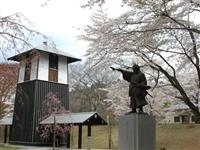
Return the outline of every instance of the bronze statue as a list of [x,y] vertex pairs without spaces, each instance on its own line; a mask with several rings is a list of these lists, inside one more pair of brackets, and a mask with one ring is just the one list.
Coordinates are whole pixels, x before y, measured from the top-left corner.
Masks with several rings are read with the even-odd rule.
[[147,90],[151,88],[150,86],[147,86],[147,81],[145,75],[140,71],[140,67],[136,64],[132,66],[133,72],[132,71],[128,71],[120,69],[118,69],[111,67],[111,68],[113,71],[116,70],[122,73],[123,77],[123,79],[129,82],[130,83],[129,86],[130,105],[130,108],[132,108],[132,111],[129,113],[135,113],[137,112],[136,109],[139,108],[139,113],[143,113],[143,106],[147,105],[147,101],[146,101],[145,97],[148,93],[147,94]]

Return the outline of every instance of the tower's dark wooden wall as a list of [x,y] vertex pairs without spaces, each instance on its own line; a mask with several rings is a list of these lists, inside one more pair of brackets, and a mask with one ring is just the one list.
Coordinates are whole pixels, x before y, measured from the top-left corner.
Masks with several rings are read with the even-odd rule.
[[31,145],[44,143],[44,141],[42,142],[37,132],[36,131],[36,127],[37,127],[42,116],[42,102],[45,98],[48,93],[52,92],[58,95],[61,101],[63,106],[68,110],[69,106],[69,89],[68,85],[64,84],[38,80],[31,80],[33,81],[28,81],[21,83],[17,84],[17,89],[15,101],[14,117],[13,120],[12,131],[10,135],[10,143],[17,144],[31,144]]

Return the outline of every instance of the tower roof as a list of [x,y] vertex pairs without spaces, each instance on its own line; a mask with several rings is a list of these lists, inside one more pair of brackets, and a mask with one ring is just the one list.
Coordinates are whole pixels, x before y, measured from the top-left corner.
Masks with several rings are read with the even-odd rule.
[[10,60],[19,61],[23,58],[31,53],[31,52],[36,51],[42,52],[45,53],[51,53],[61,56],[67,57],[68,59],[68,63],[77,62],[75,61],[80,61],[81,59],[75,57],[70,54],[67,53],[57,49],[58,48],[48,46],[47,44],[43,43],[43,44],[38,46],[31,49],[18,54],[7,59]]

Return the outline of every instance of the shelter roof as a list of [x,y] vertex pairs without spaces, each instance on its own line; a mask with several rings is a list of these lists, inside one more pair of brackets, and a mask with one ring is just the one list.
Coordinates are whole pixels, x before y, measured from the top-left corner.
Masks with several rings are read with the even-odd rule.
[[31,49],[18,54],[7,59],[10,60],[19,61],[26,56],[31,54],[31,52],[36,51],[47,53],[52,53],[58,55],[63,56],[68,58],[68,63],[77,62],[75,61],[79,61],[82,59],[77,58],[66,52],[64,52],[60,50],[59,50],[55,47],[51,47],[46,44],[46,43],[42,43],[44,44],[38,46]]
[[85,125],[105,125],[107,124],[105,120],[99,116],[97,112],[82,112],[80,113],[76,113],[54,114],[51,115],[47,118],[40,122],[40,124],[54,124],[54,115],[55,117],[55,123],[60,124],[74,124],[76,125],[80,124]]

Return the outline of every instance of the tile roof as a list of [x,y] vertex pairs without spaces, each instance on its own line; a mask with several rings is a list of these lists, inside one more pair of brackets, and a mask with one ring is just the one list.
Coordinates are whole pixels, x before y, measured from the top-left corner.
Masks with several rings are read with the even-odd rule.
[[39,52],[51,53],[62,56],[67,57],[69,59],[69,63],[77,61],[79,61],[82,59],[77,58],[66,52],[59,50],[55,47],[51,47],[46,44],[42,43],[44,44],[38,46],[31,49],[18,54],[14,56],[8,58],[8,60],[10,60],[19,61],[21,57],[19,56],[23,56],[27,54],[28,54],[34,50],[41,51]]

